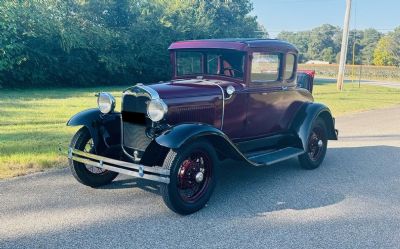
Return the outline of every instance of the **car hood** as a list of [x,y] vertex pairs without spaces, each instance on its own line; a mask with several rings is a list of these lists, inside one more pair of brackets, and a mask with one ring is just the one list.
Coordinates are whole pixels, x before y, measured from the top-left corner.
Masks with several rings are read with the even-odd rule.
[[187,80],[175,80],[168,82],[161,83],[149,85],[148,86],[158,92],[159,96],[163,99],[179,98],[199,96],[222,95],[221,90],[221,86],[224,90],[225,87],[235,83],[224,81],[219,80],[199,79],[191,79]]

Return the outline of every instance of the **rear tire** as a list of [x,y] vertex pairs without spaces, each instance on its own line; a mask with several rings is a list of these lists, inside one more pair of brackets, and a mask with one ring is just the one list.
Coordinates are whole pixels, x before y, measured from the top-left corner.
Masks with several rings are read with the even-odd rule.
[[183,215],[187,215],[195,212],[203,208],[209,200],[216,184],[216,169],[217,157],[214,149],[207,141],[197,141],[188,145],[185,145],[180,149],[176,151],[170,150],[165,159],[163,164],[163,168],[170,169],[170,183],[161,185],[161,192],[164,201],[168,208],[177,213]]
[[[88,166],[82,163],[69,159],[69,163],[71,171],[76,180],[81,183],[88,186],[93,187],[99,187],[111,183],[118,175],[118,173],[100,169],[95,167]],[[70,142],[70,147],[79,150],[84,151],[89,144],[92,138],[90,132],[86,127],[81,127],[83,128],[79,129],[72,139],[71,144]],[[88,152],[95,154],[94,147]],[[92,169],[92,171],[88,168]]]
[[306,153],[299,156],[299,161],[302,168],[309,170],[315,169],[319,167],[323,161],[325,157],[327,149],[328,140],[327,139],[327,131],[325,123],[323,119],[317,118],[314,122],[308,140],[307,144]]

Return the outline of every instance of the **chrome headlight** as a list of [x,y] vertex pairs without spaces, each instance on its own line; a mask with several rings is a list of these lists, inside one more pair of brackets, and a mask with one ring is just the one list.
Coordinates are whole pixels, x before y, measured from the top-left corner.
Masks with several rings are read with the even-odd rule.
[[147,109],[147,114],[150,119],[154,122],[157,122],[163,119],[168,111],[168,108],[166,104],[160,99],[155,99],[157,100],[150,100],[152,101],[148,102]]
[[99,110],[104,114],[105,114],[109,113],[113,111],[115,107],[115,99],[110,93],[102,92],[100,93],[99,93],[97,101]]

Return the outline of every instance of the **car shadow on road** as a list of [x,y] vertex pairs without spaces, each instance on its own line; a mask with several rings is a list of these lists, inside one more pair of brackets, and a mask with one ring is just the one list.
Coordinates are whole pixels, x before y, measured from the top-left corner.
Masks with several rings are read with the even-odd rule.
[[[342,201],[348,196],[369,195],[374,193],[369,181],[374,181],[376,177],[384,178],[385,181],[400,176],[400,170],[394,166],[400,159],[395,155],[400,155],[400,148],[388,146],[371,146],[363,147],[329,148],[325,162],[316,170],[302,170],[296,158],[268,167],[251,167],[244,164],[232,161],[225,161],[220,166],[218,182],[215,192],[209,203],[208,207],[201,212],[217,214],[226,216],[233,215],[251,215],[288,209],[295,210],[301,210],[318,208],[336,204]],[[123,179],[103,188],[111,189],[128,188],[138,188],[160,196],[159,184],[139,179]],[[384,157],[385,165],[381,165],[382,161],[379,157]],[[214,212],[217,210],[227,210],[230,212]],[[396,172],[391,175],[387,172]],[[368,188],[372,191],[367,192]]]
[[118,179],[108,185],[100,187],[99,189],[120,189],[137,188],[141,189],[150,193],[160,195],[160,185],[157,183],[149,181],[143,179],[133,178],[129,178],[123,177],[122,179]]

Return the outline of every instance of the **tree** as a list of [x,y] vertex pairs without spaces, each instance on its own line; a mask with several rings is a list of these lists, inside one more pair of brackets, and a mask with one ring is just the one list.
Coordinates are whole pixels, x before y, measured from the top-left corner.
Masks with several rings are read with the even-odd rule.
[[395,59],[397,67],[398,66],[400,66],[400,26],[396,28],[395,28],[394,32],[390,34],[393,40],[392,48],[391,46],[391,51]]
[[[362,41],[364,36],[364,32],[360,30],[351,30],[349,36],[348,50],[347,57],[347,63],[349,64],[353,64],[353,56],[354,58],[354,63],[357,64],[361,64],[362,62],[362,56],[361,51],[363,48],[361,41]],[[354,51],[354,56],[353,54]]]
[[327,24],[322,25],[322,26],[315,28],[311,31],[309,46],[308,45],[309,48],[307,52],[309,58],[318,59],[318,60],[322,60],[322,51],[326,48],[331,48],[334,52],[338,51],[339,48],[336,37],[340,32],[340,28],[338,27]]
[[373,60],[375,65],[383,65],[396,66],[400,66],[400,27],[397,27],[394,31],[389,33],[381,38],[377,44],[377,45],[374,51],[374,60]]
[[393,53],[393,49],[396,45],[395,46],[395,41],[391,35],[387,35],[387,36],[382,37],[377,44],[377,45],[374,51],[374,59],[373,61],[375,65],[384,66],[393,66],[398,64],[398,61],[396,61],[396,57],[394,51]]
[[336,61],[336,56],[334,52],[332,47],[327,47],[329,48],[324,48],[321,53],[321,56],[322,60],[326,61],[330,63],[334,63],[332,62]]
[[360,45],[362,46],[361,53],[361,59],[363,64],[365,64],[369,65],[373,63],[374,55],[374,50],[378,42],[382,35],[381,33],[374,29],[370,28],[365,30],[362,38],[360,41]]
[[253,7],[250,0],[126,0],[27,0],[23,1],[3,0],[0,3],[0,85],[7,87],[48,86],[86,86],[98,84],[131,84],[135,82],[147,82],[163,80],[170,77],[168,47],[172,41],[190,39],[237,37],[263,37],[265,29],[258,24],[256,17],[250,14]]
[[299,52],[299,60],[300,62],[304,62],[308,60],[307,53],[309,45],[310,36],[310,32],[306,31],[302,32],[290,32],[284,31],[280,33],[279,33],[277,37],[279,39],[287,41],[293,44],[298,48]]

